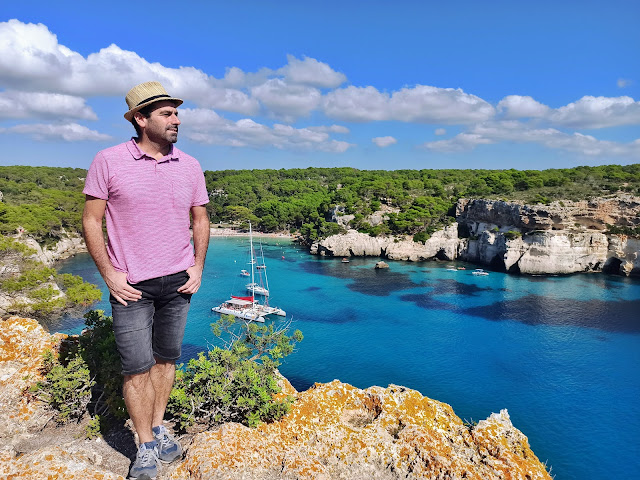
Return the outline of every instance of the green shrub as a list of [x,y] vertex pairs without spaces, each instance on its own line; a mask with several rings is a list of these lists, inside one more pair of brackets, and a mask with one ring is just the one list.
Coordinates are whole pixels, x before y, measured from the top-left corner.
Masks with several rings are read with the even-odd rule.
[[96,285],[85,282],[82,277],[64,273],[66,274],[57,275],[57,280],[61,283],[67,297],[67,301],[72,304],[77,305],[88,306],[100,300],[102,296],[102,293]]
[[56,420],[59,424],[81,419],[87,410],[87,406],[91,399],[91,389],[95,383],[91,378],[89,370],[83,359],[76,355],[67,362],[61,363],[54,356],[51,351],[45,352],[44,363],[45,379],[37,383],[32,389],[38,397],[47,403],[56,411]]
[[0,252],[2,253],[15,252],[19,253],[24,257],[36,254],[36,250],[10,237],[0,235]]
[[189,361],[187,366],[176,371],[176,384],[170,396],[167,412],[173,415],[178,422],[178,427],[183,430],[195,423],[208,426],[230,421],[237,422],[250,426],[255,426],[262,422],[276,420],[288,412],[293,399],[288,397],[280,398],[273,397],[279,392],[276,369],[282,358],[293,352],[295,344],[303,339],[300,331],[296,330],[292,336],[286,335],[289,324],[282,325],[276,329],[273,324],[259,326],[254,323],[245,323],[238,329],[232,316],[224,316],[212,326],[217,338],[226,338],[226,348],[216,347],[207,353],[201,352],[198,357]]
[[506,239],[512,240],[516,238],[520,238],[522,235],[523,234],[519,231],[513,230],[509,230],[503,234]]
[[97,415],[92,417],[88,423],[85,430],[85,438],[89,439],[93,439],[99,437],[101,433],[101,416]]
[[43,283],[52,279],[53,275],[55,275],[55,269],[40,266],[40,268],[34,268],[23,272],[19,277],[6,279],[1,284],[2,288],[8,292],[18,292],[27,289],[34,289]]
[[426,232],[418,232],[420,233],[416,233],[413,237],[413,241],[425,244],[426,242],[430,237],[430,235]]
[[640,238],[640,225],[636,226],[618,226],[610,224],[606,224],[608,234],[618,234],[625,235],[636,238]]

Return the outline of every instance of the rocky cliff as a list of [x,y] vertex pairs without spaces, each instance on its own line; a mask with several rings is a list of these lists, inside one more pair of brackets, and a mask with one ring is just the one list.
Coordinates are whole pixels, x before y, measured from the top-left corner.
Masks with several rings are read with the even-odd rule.
[[[77,253],[86,251],[86,247],[82,238],[79,234],[63,232],[63,238],[54,245],[49,247],[40,245],[35,239],[25,234],[19,229],[18,233],[10,238],[29,248],[30,252],[26,254],[11,250],[4,251],[0,259],[0,281],[8,278],[21,276],[24,267],[35,268],[28,263],[36,263],[39,270],[45,267],[51,267],[56,261],[73,255]],[[27,292],[9,292],[0,290],[0,315],[5,315],[9,313],[33,314],[32,304],[38,303],[38,299],[31,298]],[[45,282],[38,284],[38,288],[49,288],[54,292],[51,299],[61,298],[65,296],[52,276]]]
[[407,238],[371,237],[354,231],[330,237],[311,246],[311,254],[346,257],[367,255],[414,261],[431,259],[462,260],[489,266],[498,271],[532,274],[566,274],[580,272],[603,271],[625,275],[640,275],[640,240],[625,235],[608,233],[609,225],[634,228],[640,225],[640,198],[628,196],[615,199],[601,199],[579,202],[555,202],[550,205],[527,205],[501,201],[460,199],[456,206],[456,223],[432,235],[424,245]]
[[[418,392],[400,386],[372,387],[364,390],[336,381],[316,385],[305,392],[297,392],[283,379],[284,392],[297,397],[291,412],[279,421],[252,429],[236,424],[224,424],[215,430],[197,434],[187,446],[184,460],[164,470],[158,479],[186,480],[346,479],[529,479],[552,479],[530,448],[526,436],[512,425],[506,409],[474,425],[464,424],[449,405],[424,397]],[[29,438],[37,437],[49,417],[46,410],[35,400],[28,401],[22,391],[37,379],[41,352],[55,343],[57,339],[49,335],[33,320],[13,317],[0,322],[0,445],[0,478],[39,480],[58,479],[108,480],[122,479],[126,472],[124,465],[117,471],[110,470],[109,445],[78,439],[63,443],[53,434],[51,443],[27,448]]]

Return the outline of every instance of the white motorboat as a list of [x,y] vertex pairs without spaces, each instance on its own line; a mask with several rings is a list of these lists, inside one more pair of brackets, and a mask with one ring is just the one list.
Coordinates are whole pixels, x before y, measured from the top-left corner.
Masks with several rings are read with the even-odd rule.
[[480,276],[487,276],[490,274],[482,269],[475,269],[472,273],[473,275]]

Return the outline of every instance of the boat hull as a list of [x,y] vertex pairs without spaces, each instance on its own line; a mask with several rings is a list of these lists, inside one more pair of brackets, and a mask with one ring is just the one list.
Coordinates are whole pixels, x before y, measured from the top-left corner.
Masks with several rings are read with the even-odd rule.
[[253,309],[244,309],[240,310],[223,306],[216,307],[212,307],[212,311],[222,314],[229,314],[241,319],[259,322],[264,324],[265,320],[262,313]]

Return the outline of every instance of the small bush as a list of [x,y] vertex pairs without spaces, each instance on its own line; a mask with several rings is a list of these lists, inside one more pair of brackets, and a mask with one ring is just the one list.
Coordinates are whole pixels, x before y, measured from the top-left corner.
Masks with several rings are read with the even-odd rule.
[[79,356],[75,356],[65,365],[59,362],[50,351],[45,353],[44,360],[45,379],[34,386],[33,390],[39,398],[47,403],[57,411],[56,420],[60,424],[81,419],[86,412],[91,398],[91,389],[95,383],[91,378],[89,370],[83,359]]
[[522,235],[523,234],[519,231],[514,230],[510,230],[504,233],[504,237],[510,240],[512,240],[516,238],[520,238]]
[[201,352],[198,357],[189,361],[186,367],[177,371],[175,387],[172,391],[167,409],[178,421],[178,427],[183,430],[196,423],[206,426],[231,421],[254,427],[262,422],[276,420],[288,412],[293,399],[288,397],[275,398],[280,391],[277,382],[276,369],[282,358],[293,352],[294,345],[304,338],[298,329],[292,336],[286,335],[288,324],[275,328],[273,324],[266,326],[259,326],[254,323],[244,323],[239,330],[234,328],[235,320],[230,316],[223,316],[220,321],[212,325],[215,336],[228,338],[226,348],[215,347],[207,353]]
[[419,243],[425,244],[426,242],[430,237],[430,235],[426,232],[417,232],[413,237],[413,241]]
[[92,417],[88,423],[85,430],[85,438],[89,439],[93,439],[99,437],[101,433],[101,416],[97,415]]

